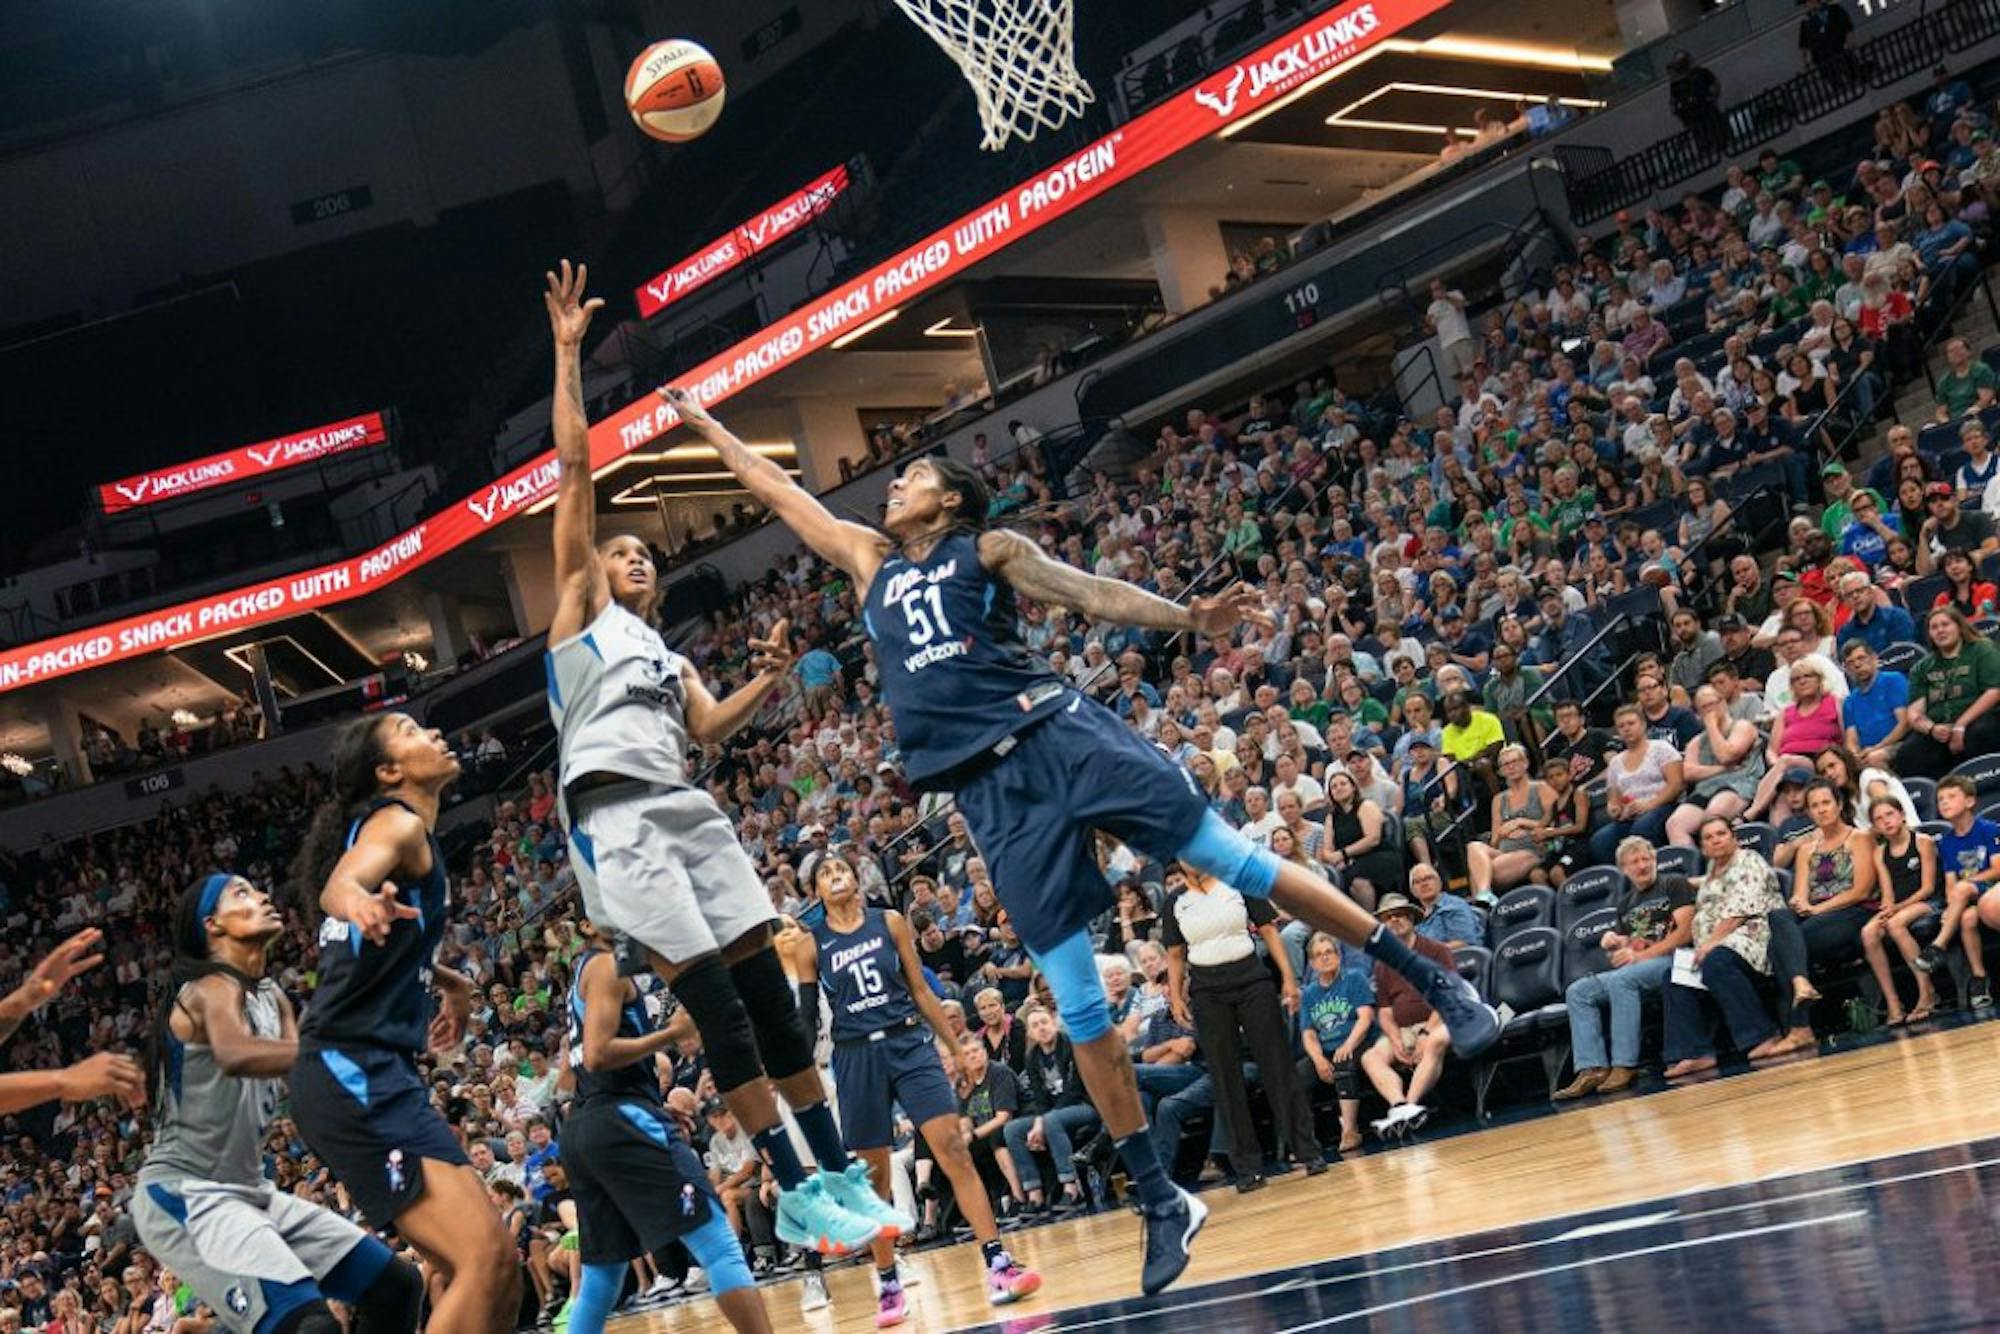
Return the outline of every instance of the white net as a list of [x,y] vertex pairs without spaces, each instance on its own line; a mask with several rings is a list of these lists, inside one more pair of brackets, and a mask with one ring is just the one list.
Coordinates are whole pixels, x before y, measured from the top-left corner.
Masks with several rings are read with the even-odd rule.
[[1074,0],[896,0],[896,4],[950,56],[973,88],[984,133],[980,147],[991,150],[1003,149],[1011,139],[1032,140],[1040,128],[1055,129],[1095,100],[1094,93],[1075,65],[1073,28]]

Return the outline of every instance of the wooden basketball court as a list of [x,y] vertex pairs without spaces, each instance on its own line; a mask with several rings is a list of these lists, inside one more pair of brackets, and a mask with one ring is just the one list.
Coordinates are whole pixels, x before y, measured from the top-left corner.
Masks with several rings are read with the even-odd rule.
[[[1757,1291],[1761,1328],[1812,1328],[1811,1304],[1834,1292],[1856,1328],[1970,1328],[2000,1320],[2000,1144],[2000,1095],[2000,1023],[1980,1022],[1922,1036],[1882,1038],[1843,1052],[1673,1089],[1627,1095],[1468,1133],[1350,1157],[1316,1181],[1295,1173],[1248,1197],[1221,1188],[1203,1196],[1214,1210],[1187,1275],[1166,1295],[1138,1296],[1138,1221],[1121,1211],[1008,1234],[1009,1247],[1044,1273],[1045,1289],[1032,1301],[996,1311],[985,1302],[976,1247],[929,1250],[902,1261],[921,1276],[905,1328],[1298,1330],[1404,1324],[1407,1315],[1459,1329],[1453,1303],[1538,1322],[1650,1324],[1647,1313],[1699,1320],[1742,1309],[1747,1262],[1766,1277],[1777,1264],[1801,1286],[1792,1294]],[[775,1327],[857,1333],[875,1329],[872,1278],[864,1265],[830,1273],[831,1310],[801,1313],[797,1280],[765,1288]],[[616,1322],[620,1334],[727,1330],[710,1301],[698,1300]],[[1908,1267],[1876,1263],[1888,1237],[1918,1248]],[[1854,1312],[1873,1303],[1924,1318],[1878,1324]],[[1618,1304],[1598,1311],[1576,1306],[1616,1291]],[[1858,1248],[1854,1265],[1834,1254],[1843,1240]],[[1861,1270],[1868,1291],[1846,1291]],[[1796,1240],[1798,1264],[1780,1262]]]

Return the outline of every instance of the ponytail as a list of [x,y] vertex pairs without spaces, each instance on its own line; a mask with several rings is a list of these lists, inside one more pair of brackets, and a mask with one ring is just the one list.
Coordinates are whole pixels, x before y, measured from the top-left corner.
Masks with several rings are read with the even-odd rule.
[[331,793],[316,809],[292,867],[288,883],[290,899],[309,923],[317,920],[319,892],[347,844],[347,831],[381,789],[375,771],[386,758],[380,732],[386,715],[360,717],[346,725],[335,738],[332,749]]

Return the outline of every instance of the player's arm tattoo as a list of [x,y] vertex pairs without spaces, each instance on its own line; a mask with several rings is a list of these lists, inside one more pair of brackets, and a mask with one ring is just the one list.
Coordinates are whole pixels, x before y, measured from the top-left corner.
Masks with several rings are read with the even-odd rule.
[[1032,540],[1017,532],[997,528],[980,535],[979,555],[988,569],[1006,579],[1011,586],[1039,602],[1060,605],[1102,621],[1146,629],[1173,631],[1192,629],[1189,609],[1124,581],[1095,576],[1047,555]]

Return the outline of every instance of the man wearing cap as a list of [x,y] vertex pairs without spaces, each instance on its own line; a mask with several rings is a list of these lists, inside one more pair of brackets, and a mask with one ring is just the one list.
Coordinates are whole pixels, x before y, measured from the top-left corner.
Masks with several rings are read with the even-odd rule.
[[1531,660],[1544,667],[1554,669],[1577,659],[1578,663],[1554,689],[1579,697],[1603,682],[1610,674],[1609,651],[1602,642],[1588,648],[1596,631],[1586,612],[1570,613],[1562,588],[1550,586],[1544,589],[1539,598],[1542,627],[1531,646]]
[[1455,604],[1443,609],[1440,615],[1439,642],[1446,647],[1451,661],[1474,673],[1484,672],[1489,662],[1491,643],[1482,631],[1468,628],[1464,610]]
[[1878,497],[1871,491],[1862,491],[1854,496],[1850,509],[1851,518],[1840,535],[1838,545],[1839,553],[1858,559],[1872,571],[1886,558],[1888,541],[1900,535],[1899,518],[1894,514],[1884,514]]
[[1746,451],[1744,462],[1751,467],[1773,462],[1782,465],[1793,504],[1802,505],[1808,501],[1808,472],[1804,440],[1797,427],[1775,414],[1766,401],[1753,397],[1746,402],[1747,419],[1742,432]]
[[[1378,963],[1375,970],[1376,1020],[1382,1034],[1361,1057],[1362,1070],[1389,1104],[1389,1114],[1373,1124],[1377,1134],[1385,1138],[1413,1131],[1429,1113],[1421,1101],[1437,1084],[1450,1043],[1443,1023],[1424,997],[1398,975]],[[1445,967],[1455,967],[1449,948],[1417,934],[1420,911],[1407,895],[1392,892],[1382,896],[1375,914],[1406,946]]]
[[1916,552],[1918,574],[1927,576],[1936,572],[1938,559],[1948,550],[1960,549],[1969,553],[1975,562],[2000,549],[2000,535],[1993,515],[1961,509],[1955,489],[1949,482],[1933,482],[1925,488],[1927,516],[1919,533]]
[[1851,515],[1851,504],[1855,491],[1852,477],[1843,463],[1835,459],[1821,469],[1822,488],[1827,503],[1820,517],[1820,529],[1831,541],[1838,542],[1846,528]]

